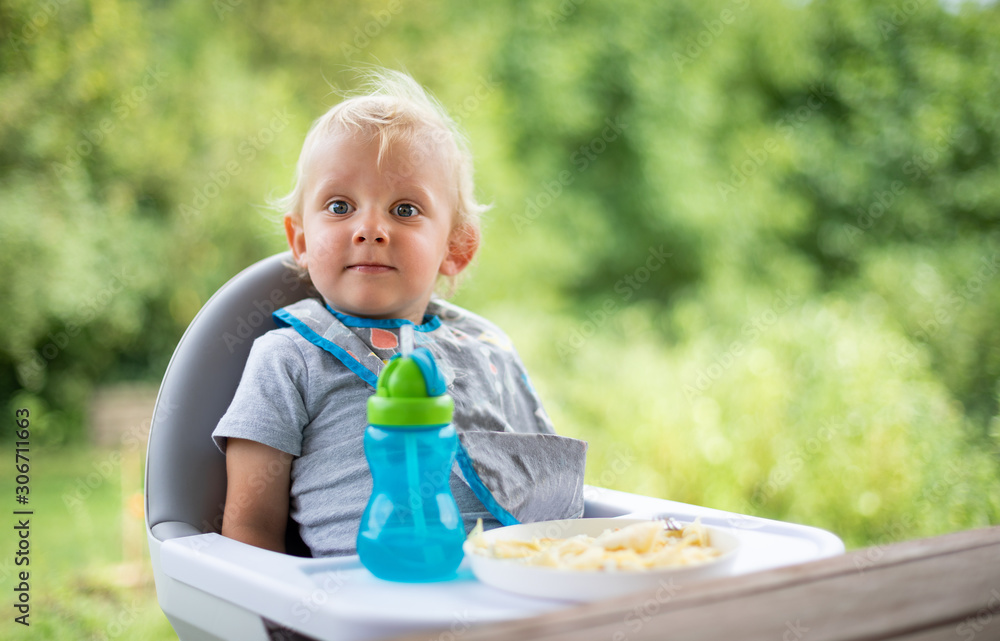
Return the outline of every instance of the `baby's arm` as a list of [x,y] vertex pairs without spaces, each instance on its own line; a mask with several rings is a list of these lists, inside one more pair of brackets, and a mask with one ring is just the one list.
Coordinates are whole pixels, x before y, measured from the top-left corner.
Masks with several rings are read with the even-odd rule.
[[251,545],[279,552],[285,552],[285,533],[289,510],[290,469],[293,456],[272,447],[248,439],[229,438],[226,450],[226,461],[228,486],[222,531],[223,535]]
[[213,432],[213,439],[226,456],[228,489],[223,519],[222,535],[269,550],[284,551],[284,536],[290,508],[290,465],[301,450],[302,428],[309,420],[301,390],[306,388],[306,366],[302,356],[289,337],[277,330],[257,338],[252,347],[238,387],[229,408]]

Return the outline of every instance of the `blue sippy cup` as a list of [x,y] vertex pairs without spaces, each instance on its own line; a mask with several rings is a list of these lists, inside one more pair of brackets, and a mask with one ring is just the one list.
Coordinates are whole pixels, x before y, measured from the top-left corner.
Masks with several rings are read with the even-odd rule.
[[368,401],[368,426],[364,438],[364,448],[373,479],[373,491],[363,515],[357,539],[357,551],[364,566],[380,579],[406,582],[429,582],[452,578],[463,558],[464,524],[449,485],[450,472],[455,458],[458,439],[451,422],[454,404],[432,354],[425,347],[409,351],[404,347],[404,353],[393,358],[378,378],[376,392]]

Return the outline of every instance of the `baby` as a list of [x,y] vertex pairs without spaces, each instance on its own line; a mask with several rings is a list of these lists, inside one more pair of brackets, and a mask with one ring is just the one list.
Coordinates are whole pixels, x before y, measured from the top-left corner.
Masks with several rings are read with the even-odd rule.
[[468,531],[481,517],[485,527],[582,516],[586,443],[556,434],[509,339],[489,321],[433,296],[438,280],[452,284],[474,258],[480,243],[478,218],[484,209],[473,195],[472,160],[457,127],[438,103],[405,73],[373,72],[369,93],[345,100],[316,121],[306,137],[298,163],[295,188],[280,204],[295,266],[318,295],[274,312],[278,327],[255,341],[234,399],[212,435],[226,457],[228,486],[222,534],[256,546],[283,552],[289,514],[314,557],[353,554],[360,520],[373,485],[363,450],[367,400],[383,367],[398,350],[400,327],[412,325],[417,344],[432,350],[456,403],[453,423],[461,441],[449,482]]

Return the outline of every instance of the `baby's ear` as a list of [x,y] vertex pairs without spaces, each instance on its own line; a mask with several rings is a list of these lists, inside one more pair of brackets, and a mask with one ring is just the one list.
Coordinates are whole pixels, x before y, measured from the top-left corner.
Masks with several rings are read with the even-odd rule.
[[285,215],[284,220],[284,225],[289,246],[293,254],[294,259],[299,266],[304,269],[308,268],[306,253],[306,246],[304,232],[301,221],[290,213]]
[[448,251],[438,272],[445,276],[456,276],[470,264],[478,249],[480,242],[480,234],[478,228],[470,225],[460,225],[453,230],[449,239]]

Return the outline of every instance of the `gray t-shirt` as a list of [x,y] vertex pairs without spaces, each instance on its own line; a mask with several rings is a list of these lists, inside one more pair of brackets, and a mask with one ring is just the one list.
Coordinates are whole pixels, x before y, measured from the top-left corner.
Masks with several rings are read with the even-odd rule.
[[[356,553],[356,539],[360,521],[372,489],[372,481],[363,448],[363,436],[367,426],[366,403],[373,390],[356,373],[293,328],[287,327],[268,332],[254,342],[240,383],[230,407],[214,431],[213,438],[224,453],[227,437],[251,439],[292,455],[290,515],[300,526],[300,535],[315,556],[332,556]],[[480,404],[463,409],[456,398],[456,423],[478,423],[491,430],[553,434],[549,423],[515,353],[503,367],[515,369],[505,376],[514,379],[518,401],[517,421],[531,425],[512,426],[498,421],[510,408],[488,413]],[[454,468],[449,483],[463,517],[467,533],[481,517],[487,529],[500,525]],[[386,326],[374,328],[350,326],[350,317],[339,316],[362,341],[379,366],[394,349],[385,350],[398,336],[398,327]],[[443,340],[477,349],[478,340],[436,316],[429,316],[424,325],[415,327],[421,341]],[[318,303],[302,307],[306,316],[325,314]],[[486,377],[487,373],[461,371],[453,374],[460,379]],[[510,394],[510,383],[496,397],[501,405]],[[574,459],[582,480],[582,450]],[[491,327],[484,340],[497,341]],[[446,312],[459,308],[430,307]],[[350,354],[364,362],[365,354]],[[554,435],[540,437],[570,441]],[[575,471],[566,477],[574,484]],[[266,470],[261,470],[262,482],[266,481]]]

